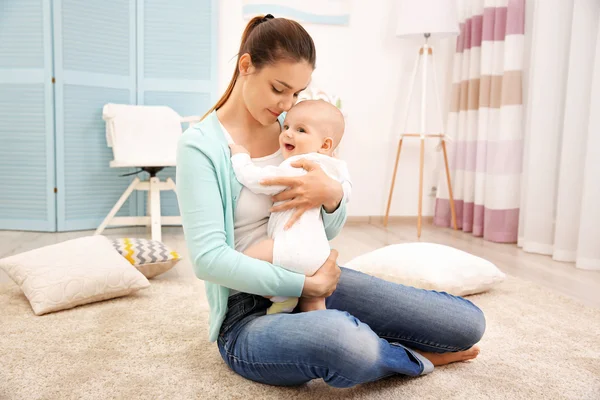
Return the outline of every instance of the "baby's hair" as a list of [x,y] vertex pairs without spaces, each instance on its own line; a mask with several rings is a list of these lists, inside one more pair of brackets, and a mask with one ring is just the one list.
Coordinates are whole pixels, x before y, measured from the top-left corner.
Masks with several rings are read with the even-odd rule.
[[295,105],[292,109],[298,107],[308,107],[315,108],[315,112],[319,112],[319,118],[324,124],[324,130],[322,133],[325,137],[330,136],[333,141],[333,150],[339,145],[345,130],[345,121],[342,112],[334,105],[324,100],[303,100]]

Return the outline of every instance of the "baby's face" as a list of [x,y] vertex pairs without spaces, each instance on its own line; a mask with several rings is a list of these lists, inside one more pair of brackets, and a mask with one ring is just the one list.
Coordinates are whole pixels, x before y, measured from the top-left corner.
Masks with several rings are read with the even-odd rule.
[[[287,114],[283,125],[283,129],[279,137],[279,142],[284,158],[288,158],[292,156],[317,152],[325,153],[322,149],[326,139],[324,136],[317,118],[313,112],[311,116],[310,108],[302,108],[300,107],[296,109],[292,108]],[[327,149],[328,151],[333,149]]]

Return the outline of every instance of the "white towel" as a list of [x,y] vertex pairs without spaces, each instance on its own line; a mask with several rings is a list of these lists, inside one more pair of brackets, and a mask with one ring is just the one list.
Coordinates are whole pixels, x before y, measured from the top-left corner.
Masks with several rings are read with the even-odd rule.
[[156,166],[175,165],[177,143],[182,131],[180,115],[170,108],[165,106],[144,106],[108,103],[103,108],[103,119],[106,123],[106,137],[108,146],[113,148],[114,163],[118,165],[141,166]]

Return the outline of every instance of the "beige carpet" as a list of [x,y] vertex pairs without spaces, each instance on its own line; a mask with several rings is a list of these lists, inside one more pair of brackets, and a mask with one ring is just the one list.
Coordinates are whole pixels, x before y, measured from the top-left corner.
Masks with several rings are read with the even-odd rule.
[[527,283],[511,278],[491,293],[471,297],[486,313],[488,324],[480,358],[472,362],[441,367],[430,375],[413,379],[396,377],[346,390],[332,389],[319,380],[298,388],[279,388],[253,383],[233,374],[221,360],[215,345],[207,342],[207,309],[202,284],[185,284],[167,281],[153,281],[151,287],[132,296],[38,317],[34,316],[26,299],[15,285],[0,286],[0,399],[191,399],[195,398],[218,399],[498,399],[600,399],[600,310],[588,308]]

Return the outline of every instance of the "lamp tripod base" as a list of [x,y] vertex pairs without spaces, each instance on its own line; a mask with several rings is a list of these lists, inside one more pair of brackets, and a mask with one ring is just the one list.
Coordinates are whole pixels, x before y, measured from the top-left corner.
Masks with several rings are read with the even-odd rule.
[[[413,70],[409,87],[408,94],[407,109],[402,132],[400,136],[392,178],[384,220],[384,226],[388,227],[389,217],[395,183],[399,161],[404,138],[420,138],[420,144],[418,217],[417,222],[417,235],[420,239],[422,228],[423,179],[425,144],[425,140],[429,138],[436,138],[440,140],[443,153],[446,176],[448,187],[453,229],[458,230],[449,166],[446,147],[446,141],[449,137],[442,133],[426,133],[426,107],[428,56],[432,57],[432,67],[434,82],[436,99],[438,108],[440,126],[443,126],[437,82],[437,78],[433,53],[433,48],[426,44],[430,34],[425,34],[426,43],[420,49]],[[421,64],[422,76],[421,118],[420,133],[405,133],[408,120],[408,112],[411,102],[418,69]]]

